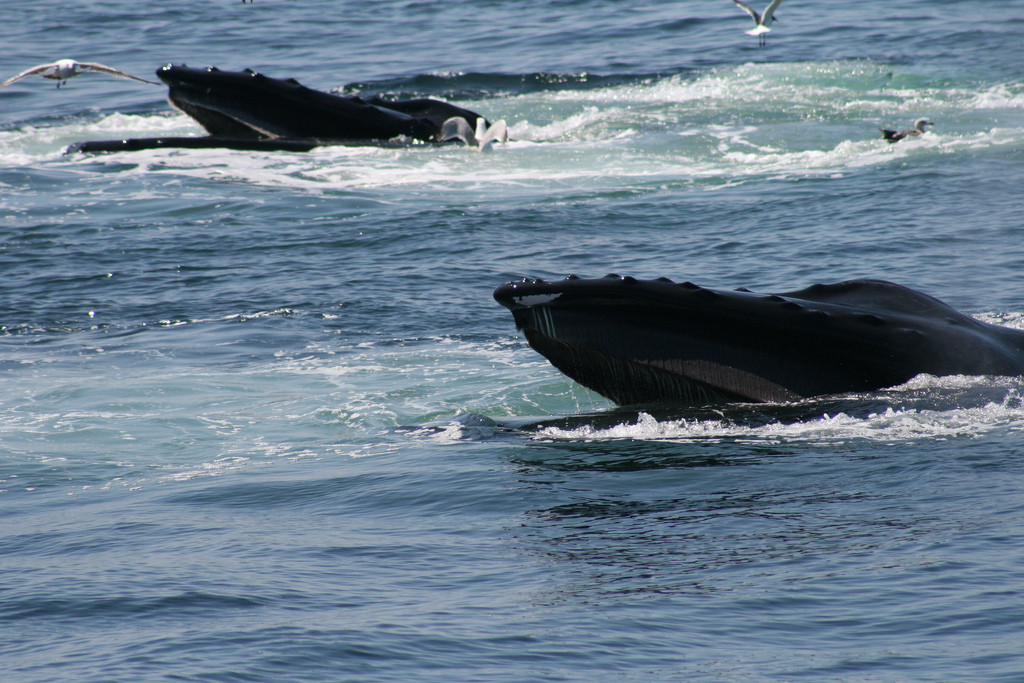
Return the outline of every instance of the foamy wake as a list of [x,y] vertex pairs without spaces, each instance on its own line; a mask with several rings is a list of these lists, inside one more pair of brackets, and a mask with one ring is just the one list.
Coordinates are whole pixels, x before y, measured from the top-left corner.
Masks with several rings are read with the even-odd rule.
[[[155,150],[107,155],[60,157],[67,145],[81,140],[168,135],[203,135],[196,123],[180,113],[86,115],[51,125],[29,125],[0,132],[0,166],[30,165],[58,161],[74,173],[97,173],[95,159],[132,162],[121,173],[161,174],[294,188],[307,191],[391,188],[407,190],[450,188],[453,192],[537,189],[570,186],[629,188],[693,183],[713,188],[754,178],[836,175],[875,165],[995,148],[1014,149],[1024,144],[1024,83],[1000,83],[973,90],[936,83],[866,59],[820,63],[739,65],[591,89],[550,90],[457,103],[508,121],[511,141],[486,157],[468,154],[459,146],[412,145],[407,147],[325,147],[307,154],[216,150]],[[935,129],[911,143],[885,145],[876,128],[907,126],[920,114],[936,120]]]
[[[635,422],[625,422],[606,428],[583,425],[569,429],[551,426],[540,429],[533,438],[544,440],[594,441],[611,440],[672,441],[720,441],[762,443],[794,442],[820,444],[834,444],[852,441],[894,443],[923,440],[943,440],[980,437],[995,430],[1024,431],[1024,402],[1016,389],[1010,389],[1002,400],[988,402],[980,406],[934,408],[890,406],[864,416],[851,415],[844,412],[819,414],[802,420],[771,422],[767,424],[743,424],[730,419],[659,419],[640,411]],[[941,380],[927,378],[919,381],[935,383]],[[909,390],[915,386],[912,382],[905,387]]]

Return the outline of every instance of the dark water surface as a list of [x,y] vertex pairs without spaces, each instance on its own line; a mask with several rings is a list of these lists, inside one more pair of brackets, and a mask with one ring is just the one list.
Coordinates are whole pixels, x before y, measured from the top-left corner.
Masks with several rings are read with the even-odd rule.
[[[301,154],[183,150],[64,157],[64,147],[78,140],[202,133],[165,102],[166,89],[87,73],[61,88],[35,77],[0,90],[0,657],[8,681],[486,680],[1020,680],[1023,676],[1024,581],[1024,385],[1019,378],[925,377],[870,395],[826,397],[786,406],[720,406],[687,411],[621,410],[568,380],[528,347],[490,291],[512,278],[617,273],[780,291],[853,277],[886,278],[921,289],[980,319],[1024,328],[1021,179],[1024,175],[1024,13],[1017,2],[784,3],[764,49],[744,33],[750,20],[730,2],[324,2],[59,2],[43,0],[0,6],[1,77],[62,57],[102,62],[147,78],[165,62],[256,69],[323,89],[443,98],[508,122],[512,141],[483,156],[458,147],[338,147]],[[906,128],[921,115],[936,122],[928,136],[893,146],[880,141],[878,126]]]

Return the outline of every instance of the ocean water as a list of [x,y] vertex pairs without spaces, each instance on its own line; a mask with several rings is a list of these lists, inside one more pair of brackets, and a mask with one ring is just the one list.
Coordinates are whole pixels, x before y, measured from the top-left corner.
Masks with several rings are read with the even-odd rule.
[[[629,411],[571,382],[530,349],[490,292],[512,278],[617,273],[777,292],[854,277],[886,278],[923,290],[980,319],[1024,329],[1024,74],[1024,7],[1008,0],[784,3],[764,48],[743,32],[751,21],[728,0],[628,3],[603,0],[449,2],[286,0],[32,2],[0,5],[0,78],[60,57],[102,62],[147,78],[166,62],[253,69],[329,91],[443,98],[508,122],[512,141],[482,155],[455,146],[329,147],[307,153],[165,150],[90,156],[62,154],[73,141],[203,132],[165,102],[166,89],[87,73],[59,88],[37,77],[0,89],[0,660],[5,681],[411,681],[1021,680],[1024,676],[1024,382],[1020,378],[924,377],[879,392],[772,405]],[[888,146],[877,127],[906,128],[921,115],[936,123],[923,138]]]

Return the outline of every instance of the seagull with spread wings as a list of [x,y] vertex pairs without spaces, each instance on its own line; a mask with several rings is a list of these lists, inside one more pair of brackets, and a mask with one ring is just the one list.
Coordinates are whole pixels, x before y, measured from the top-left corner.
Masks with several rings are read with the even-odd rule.
[[774,20],[774,13],[777,8],[781,4],[782,0],[772,0],[761,14],[740,0],[733,0],[734,3],[746,12],[753,18],[756,26],[752,29],[745,32],[751,35],[759,36],[759,46],[765,46],[767,36],[763,35],[771,30],[769,26]]
[[475,132],[464,117],[456,116],[448,119],[443,123],[442,130],[438,137],[441,142],[453,139],[460,139],[471,149],[482,152],[486,152],[491,150],[495,142],[508,143],[507,126],[505,120],[499,120],[487,128],[484,117],[478,117],[476,121],[477,125]]
[[40,75],[44,78],[58,80],[58,88],[69,79],[82,73],[89,72],[96,72],[149,84],[160,85],[159,83],[143,79],[102,64],[91,62],[79,62],[69,59],[62,59],[54,62],[35,66],[24,71],[0,83],[0,87],[6,86],[33,75]]

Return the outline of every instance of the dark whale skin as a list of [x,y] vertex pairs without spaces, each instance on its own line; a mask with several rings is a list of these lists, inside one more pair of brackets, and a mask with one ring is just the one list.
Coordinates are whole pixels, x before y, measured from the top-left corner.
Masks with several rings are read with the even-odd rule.
[[935,298],[900,285],[880,280],[854,280],[777,294],[759,294],[744,290],[717,290],[663,279],[645,280],[610,275],[599,279],[527,280],[500,285],[493,293],[496,300],[509,309],[530,345],[566,375],[620,405],[659,403],[698,405],[732,402],[783,402],[821,395],[871,391],[904,383],[916,375],[1024,375],[1024,331],[983,323],[960,313]]
[[214,67],[198,68],[168,64],[155,72],[168,87],[168,99],[172,105],[198,122],[210,135],[199,137],[134,138],[77,142],[67,148],[66,153],[96,153],[168,148],[206,149],[219,148],[239,150],[304,152],[324,145],[407,144],[415,141],[438,143],[444,121],[455,116],[462,117],[475,127],[479,114],[439,100],[428,98],[387,101],[377,97],[366,99],[355,96],[341,96],[308,88],[294,79],[276,79],[251,70],[225,71]]

